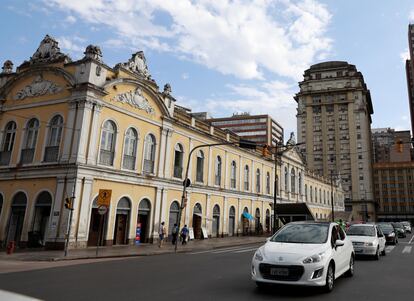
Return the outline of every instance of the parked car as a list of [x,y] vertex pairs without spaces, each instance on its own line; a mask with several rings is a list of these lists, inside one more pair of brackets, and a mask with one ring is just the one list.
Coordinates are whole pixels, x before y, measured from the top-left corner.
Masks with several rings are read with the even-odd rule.
[[324,222],[293,222],[286,225],[276,233],[262,246],[256,251],[252,259],[251,276],[259,288],[268,284],[282,284],[312,286],[317,286],[324,287],[325,291],[329,292],[333,290],[334,286],[334,280],[344,274],[352,276],[354,272],[354,251],[351,242],[344,232],[336,223]]
[[385,236],[386,240],[386,244],[390,244],[394,245],[398,244],[398,236],[394,228],[391,224],[392,223],[379,223],[377,224]]
[[405,230],[403,225],[401,223],[397,222],[393,222],[391,223],[394,228],[395,229],[397,233],[399,238],[402,237],[400,238],[405,238],[406,236]]
[[411,226],[410,222],[406,221],[402,221],[401,223],[404,227],[405,231],[411,234],[412,230],[411,232]]
[[366,255],[373,256],[377,261],[380,257],[380,253],[382,255],[386,255],[385,250],[385,244],[386,240],[381,230],[377,225],[369,224],[354,224],[348,229],[347,234],[352,242],[354,249],[356,255]]

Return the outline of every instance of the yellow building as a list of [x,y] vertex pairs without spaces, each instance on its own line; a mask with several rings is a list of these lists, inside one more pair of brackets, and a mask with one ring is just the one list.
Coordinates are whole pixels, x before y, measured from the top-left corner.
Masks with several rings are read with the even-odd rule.
[[[210,237],[236,235],[255,230],[260,224],[269,231],[273,198],[274,161],[269,157],[264,157],[257,151],[243,149],[237,146],[240,137],[227,131],[220,130],[201,120],[194,118],[188,111],[177,105],[168,83],[161,92],[149,73],[143,52],[137,52],[125,63],[117,64],[114,68],[104,65],[99,47],[90,45],[86,49],[84,58],[74,62],[66,55],[61,53],[57,43],[52,37],[46,36],[35,53],[14,72],[11,61],[5,61],[0,80],[0,242],[16,241],[21,247],[27,244],[58,248],[63,247],[69,223],[69,210],[64,207],[65,198],[73,196],[74,205],[70,229],[70,247],[84,247],[99,244],[128,244],[134,242],[137,224],[141,223],[141,242],[157,241],[160,222],[164,221],[169,234],[177,221],[181,199],[182,185],[189,152],[198,145],[229,142],[235,144],[201,148],[193,154],[189,163],[189,178],[193,184],[187,189],[187,205],[183,211],[181,225],[186,224],[194,230],[195,238],[201,238],[203,229]],[[110,205],[106,214],[101,216],[98,211],[97,198],[100,189],[112,190]],[[300,184],[306,180],[307,175],[302,161],[303,179],[292,179]],[[323,206],[315,203],[313,210],[322,210]]]

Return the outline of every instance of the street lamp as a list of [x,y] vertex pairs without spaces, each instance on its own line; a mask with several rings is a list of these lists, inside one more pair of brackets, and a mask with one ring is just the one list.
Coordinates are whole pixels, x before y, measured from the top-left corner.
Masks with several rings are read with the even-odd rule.
[[[188,156],[187,164],[184,181],[183,182],[183,187],[181,201],[181,205],[179,209],[178,220],[178,231],[180,230],[180,226],[182,213],[182,210],[186,207],[187,203],[186,189],[191,185],[191,182],[189,178],[188,180],[188,175],[191,157],[192,153],[196,150],[203,147],[219,146],[224,145],[234,145],[238,144],[240,148],[249,149],[256,149],[256,143],[242,139],[240,139],[238,143],[232,142],[227,142],[208,144],[199,145],[191,149]],[[175,253],[177,250],[178,242],[176,240],[175,249]]]

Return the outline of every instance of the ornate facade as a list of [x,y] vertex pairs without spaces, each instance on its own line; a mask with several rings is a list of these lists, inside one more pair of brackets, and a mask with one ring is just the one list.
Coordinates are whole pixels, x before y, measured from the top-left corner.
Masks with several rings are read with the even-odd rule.
[[[62,248],[69,226],[69,211],[64,206],[65,198],[74,196],[74,207],[70,230],[70,247],[84,247],[98,243],[107,245],[134,243],[137,222],[141,224],[142,242],[157,240],[159,224],[164,220],[169,233],[177,220],[185,168],[189,164],[189,174],[192,184],[188,189],[187,204],[184,210],[181,223],[193,228],[196,239],[200,237],[204,227],[210,236],[238,235],[247,230],[252,231],[261,224],[269,231],[273,198],[274,161],[269,157],[263,157],[259,151],[245,150],[237,146],[239,137],[193,117],[175,103],[170,85],[166,84],[162,92],[151,77],[142,52],[135,53],[127,63],[118,64],[113,68],[104,64],[100,47],[87,46],[84,59],[73,61],[61,52],[56,41],[47,35],[33,56],[14,71],[11,61],[5,62],[0,79],[0,242],[15,240],[22,246],[28,244]],[[308,202],[312,212],[323,218],[331,210],[327,204],[305,195],[309,185],[328,191],[330,186],[326,179],[314,177],[307,172],[295,149],[285,153],[277,170],[277,178],[281,179],[281,170],[287,169],[287,181],[281,180],[279,202]],[[96,200],[100,189],[112,189],[110,208],[101,221]],[[202,148],[193,154],[188,163],[188,154],[196,145],[229,142],[235,144]],[[336,185],[338,210],[344,209],[340,185]],[[249,220],[242,216],[247,211],[254,219]],[[102,221],[103,233],[98,232]]]

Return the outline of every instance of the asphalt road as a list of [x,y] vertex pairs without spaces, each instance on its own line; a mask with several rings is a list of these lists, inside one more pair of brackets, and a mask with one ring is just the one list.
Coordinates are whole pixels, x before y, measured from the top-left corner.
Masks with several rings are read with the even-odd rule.
[[259,291],[250,279],[250,262],[255,248],[251,246],[238,247],[184,254],[172,254],[84,264],[5,274],[0,274],[0,289],[11,291],[45,300],[198,300],[296,300],[300,299],[315,300],[355,301],[360,300],[414,300],[414,240],[411,235],[405,239],[400,239],[400,244],[395,247],[388,247],[386,256],[377,261],[362,258],[356,261],[354,278],[337,278],[334,291],[327,295],[317,289],[300,287],[274,287]]

